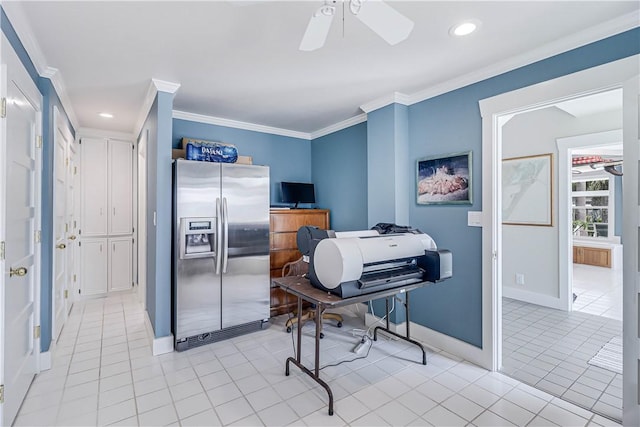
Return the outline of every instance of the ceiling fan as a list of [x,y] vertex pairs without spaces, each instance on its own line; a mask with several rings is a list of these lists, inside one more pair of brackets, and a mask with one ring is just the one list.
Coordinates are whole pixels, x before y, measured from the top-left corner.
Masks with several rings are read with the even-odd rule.
[[[414,28],[414,22],[380,0],[349,0],[349,6],[350,12],[388,43],[394,45],[406,39]],[[324,45],[336,11],[337,0],[325,0],[324,4],[313,13],[299,47],[303,51],[312,51],[320,48]]]

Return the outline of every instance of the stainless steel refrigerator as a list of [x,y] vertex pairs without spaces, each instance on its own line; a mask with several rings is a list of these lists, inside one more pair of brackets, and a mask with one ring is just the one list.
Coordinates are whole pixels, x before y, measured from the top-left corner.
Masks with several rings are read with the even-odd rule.
[[269,211],[269,167],[261,166],[179,160],[174,162],[173,281],[173,329],[176,349],[180,351],[262,328],[268,320],[270,312]]

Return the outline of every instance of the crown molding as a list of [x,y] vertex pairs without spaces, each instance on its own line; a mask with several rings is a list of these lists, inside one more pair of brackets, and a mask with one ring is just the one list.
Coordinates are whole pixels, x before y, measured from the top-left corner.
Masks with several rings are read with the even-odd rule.
[[21,43],[24,47],[39,75],[42,76],[47,68],[46,59],[35,38],[28,20],[23,10],[20,2],[4,2],[2,6]]
[[361,114],[334,124],[319,130],[315,131],[310,134],[310,139],[313,140],[352,126],[363,122],[367,121],[367,113]]
[[44,78],[48,78],[51,82],[58,96],[66,114],[73,128],[78,130],[79,126],[79,123],[75,112],[71,106],[71,102],[68,96],[64,82],[58,69],[52,67],[48,67],[40,74]]
[[58,69],[48,66],[46,59],[39,45],[36,41],[29,23],[19,2],[5,2],[2,6],[18,37],[26,51],[37,72],[41,77],[50,79],[66,114],[74,130],[78,128],[78,120],[67,93],[62,76]]
[[361,110],[367,113],[371,112],[391,104],[396,103],[404,105],[410,105],[410,101],[411,97],[409,95],[398,92],[393,92],[392,94],[386,95],[364,104],[360,106]]
[[122,140],[133,142],[137,141],[134,134],[124,132],[110,131],[99,129],[93,128],[81,127],[76,130],[76,140],[78,140],[85,137],[90,138],[106,138]]
[[173,110],[173,118],[178,119],[196,122],[216,125],[239,129],[247,130],[271,134],[308,140],[311,140],[311,135],[307,133],[279,128],[255,124],[222,118],[203,115],[176,110]]
[[580,47],[632,29],[639,26],[640,18],[638,12],[633,12],[614,19],[539,47],[535,49],[499,62],[490,66],[481,69],[430,87],[412,94],[409,97],[411,105],[434,97],[487,79],[531,64]]
[[181,85],[178,83],[171,82],[152,78],[151,81],[155,88],[157,92],[165,92],[175,94]]
[[134,135],[139,135],[144,124],[158,92],[164,92],[176,95],[175,94],[181,85],[177,83],[152,78],[149,83],[138,118],[135,123],[133,131]]

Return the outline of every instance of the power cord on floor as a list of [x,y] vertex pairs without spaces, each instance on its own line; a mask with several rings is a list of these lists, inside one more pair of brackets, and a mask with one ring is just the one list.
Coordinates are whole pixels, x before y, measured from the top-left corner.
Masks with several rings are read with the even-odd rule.
[[373,342],[373,340],[369,337],[365,335],[366,336],[363,336],[359,345],[364,345],[368,340],[369,344],[366,354],[352,359],[347,360],[343,360],[339,362],[331,364],[325,365],[319,368],[321,370],[328,367],[333,367],[338,366],[344,363],[347,363],[367,358],[371,349]]

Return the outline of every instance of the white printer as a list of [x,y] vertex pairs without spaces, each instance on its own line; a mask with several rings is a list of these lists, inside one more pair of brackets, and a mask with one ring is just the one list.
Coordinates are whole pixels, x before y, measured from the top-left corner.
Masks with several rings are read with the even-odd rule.
[[447,250],[438,250],[434,241],[430,236],[415,229],[400,226],[384,227],[374,227],[378,230],[370,230],[347,232],[336,232],[307,226],[298,229],[297,240],[299,250],[309,258],[309,279],[313,286],[345,298],[425,281],[436,282],[452,277],[452,253]]

